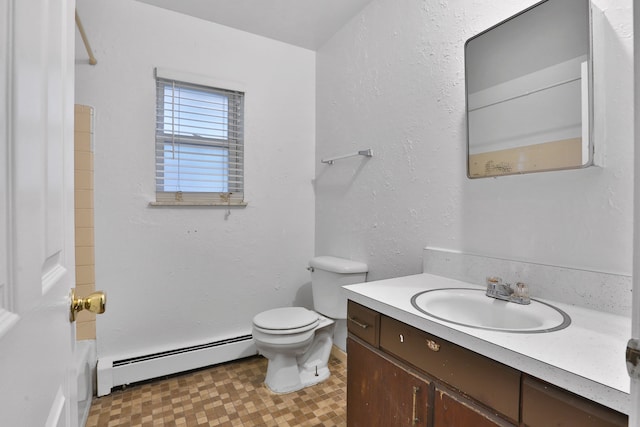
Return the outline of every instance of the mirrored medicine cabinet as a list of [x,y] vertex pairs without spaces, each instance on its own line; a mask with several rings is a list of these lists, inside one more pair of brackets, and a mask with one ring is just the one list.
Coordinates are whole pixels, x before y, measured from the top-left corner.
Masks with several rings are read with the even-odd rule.
[[585,167],[593,163],[593,141],[591,136],[592,110],[591,6],[589,0],[545,0],[469,39],[465,45],[465,64],[468,156],[467,173],[469,178],[489,177]]

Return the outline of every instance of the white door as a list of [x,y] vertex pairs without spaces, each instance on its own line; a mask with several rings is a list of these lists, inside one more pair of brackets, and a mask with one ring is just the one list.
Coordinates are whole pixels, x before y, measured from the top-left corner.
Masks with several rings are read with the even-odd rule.
[[[634,232],[633,265],[633,299],[632,332],[633,338],[640,339],[640,147],[640,28],[640,5],[635,1],[633,5],[634,21],[634,59],[635,113],[634,117],[635,125],[635,143],[634,184]],[[631,412],[629,426],[634,427],[640,427],[640,379],[631,377]]]
[[69,322],[70,290],[75,284],[73,205],[73,122],[74,47],[74,0],[0,0],[0,425],[20,427],[61,426],[77,426],[76,382],[71,371],[75,337],[75,325]]

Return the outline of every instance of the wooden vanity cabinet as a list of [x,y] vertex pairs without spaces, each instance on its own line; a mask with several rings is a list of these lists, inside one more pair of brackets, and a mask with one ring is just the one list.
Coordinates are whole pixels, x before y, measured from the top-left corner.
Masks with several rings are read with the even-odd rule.
[[511,426],[544,427],[567,426],[594,427],[626,427],[629,419],[626,415],[522,373],[517,370],[379,313],[349,300],[348,308],[347,371],[347,427],[366,426],[394,427],[399,426],[453,427],[502,427]]
[[351,362],[348,366],[347,389],[347,427],[383,427],[406,426],[426,427],[431,425],[429,418],[431,414],[428,403],[431,392],[431,385],[428,380],[407,369],[384,355],[364,345],[356,339],[347,338],[347,354]]

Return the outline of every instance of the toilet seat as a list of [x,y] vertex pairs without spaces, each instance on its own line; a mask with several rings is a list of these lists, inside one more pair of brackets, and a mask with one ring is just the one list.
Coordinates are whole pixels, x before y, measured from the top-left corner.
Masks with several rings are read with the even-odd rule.
[[254,328],[264,333],[277,335],[301,333],[315,328],[319,322],[319,316],[317,313],[302,307],[285,307],[268,310],[259,314],[254,317],[253,322]]

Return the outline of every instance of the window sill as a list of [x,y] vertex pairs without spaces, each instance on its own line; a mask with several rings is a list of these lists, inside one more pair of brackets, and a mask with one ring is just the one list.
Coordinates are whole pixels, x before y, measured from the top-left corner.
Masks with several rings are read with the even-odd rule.
[[190,207],[197,206],[214,207],[237,207],[242,208],[246,207],[248,203],[244,201],[241,202],[237,201],[226,202],[208,201],[155,201],[153,202],[149,202],[149,207]]

